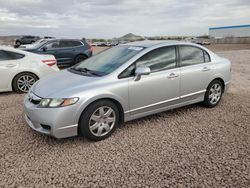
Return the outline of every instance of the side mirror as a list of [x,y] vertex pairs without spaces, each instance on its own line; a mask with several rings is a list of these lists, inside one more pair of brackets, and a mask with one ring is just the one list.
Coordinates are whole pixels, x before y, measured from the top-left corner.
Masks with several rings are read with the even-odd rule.
[[47,52],[47,47],[45,46],[40,49],[45,52],[46,50]]
[[135,75],[135,81],[140,80],[141,76],[144,75],[149,75],[151,73],[151,69],[149,67],[145,66],[138,66],[137,68],[136,66]]

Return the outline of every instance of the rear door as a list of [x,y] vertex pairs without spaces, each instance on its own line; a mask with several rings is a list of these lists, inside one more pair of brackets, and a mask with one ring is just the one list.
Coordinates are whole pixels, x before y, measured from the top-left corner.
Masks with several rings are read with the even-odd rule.
[[3,91],[9,89],[11,80],[14,74],[17,72],[19,64],[18,61],[18,59],[20,59],[24,57],[24,55],[8,51],[4,50],[0,50],[0,87],[0,91]]
[[209,54],[204,50],[200,48],[194,46],[188,45],[180,45],[179,48],[180,63],[181,69],[180,68],[181,74],[181,80],[180,84],[181,90],[180,92],[181,98],[185,98],[188,100],[191,98],[195,98],[200,96],[201,94],[205,93],[207,87],[213,71],[213,66],[210,60]]
[[59,55],[64,64],[70,64],[74,62],[75,58],[77,55],[78,54],[82,53],[81,50],[81,48],[79,48],[81,44],[79,41],[71,40],[60,40],[60,53]]

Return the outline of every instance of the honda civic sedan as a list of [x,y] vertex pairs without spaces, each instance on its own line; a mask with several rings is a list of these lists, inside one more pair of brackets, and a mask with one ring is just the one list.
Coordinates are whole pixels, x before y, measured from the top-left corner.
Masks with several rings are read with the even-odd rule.
[[171,109],[202,102],[207,108],[215,107],[220,101],[223,94],[229,86],[231,75],[231,65],[230,61],[215,54],[204,47],[191,43],[171,41],[143,41],[116,46],[104,51],[68,69],[52,75],[37,82],[26,96],[24,102],[25,118],[29,126],[36,131],[59,138],[81,135],[91,140],[97,141],[109,137],[121,123]]

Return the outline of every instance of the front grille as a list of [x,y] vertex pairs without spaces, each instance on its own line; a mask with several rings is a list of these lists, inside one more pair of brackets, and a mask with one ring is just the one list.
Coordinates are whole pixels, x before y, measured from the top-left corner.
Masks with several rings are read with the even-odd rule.
[[41,124],[41,126],[43,129],[50,130],[52,128],[48,125]]
[[41,100],[37,100],[31,99],[30,102],[36,105],[38,105],[39,104]]

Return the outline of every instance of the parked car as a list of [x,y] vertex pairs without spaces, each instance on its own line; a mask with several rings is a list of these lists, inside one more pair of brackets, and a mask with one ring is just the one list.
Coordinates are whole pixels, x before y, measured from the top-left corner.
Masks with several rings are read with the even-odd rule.
[[220,101],[223,94],[229,86],[231,75],[230,71],[231,67],[230,61],[224,58],[218,56],[204,47],[190,43],[170,41],[141,41],[117,46],[104,51],[88,59],[84,62],[67,69],[37,82],[26,96],[24,100],[25,118],[29,126],[36,131],[59,138],[82,135],[91,140],[98,141],[106,138],[111,135],[120,124],[127,121],[179,107],[195,103],[203,102],[206,107],[215,107]]
[[31,48],[32,50],[32,48],[36,48],[36,46],[41,46],[43,42],[44,43],[48,41],[49,41],[49,39],[40,39],[35,42],[31,44],[27,44],[18,46],[19,49],[27,48]]
[[193,40],[190,42],[196,43],[194,44],[205,45],[210,45],[211,44],[209,40],[203,40],[199,39],[201,40]]
[[203,40],[202,43],[202,45],[210,45],[212,43],[208,40]]
[[51,39],[46,42],[47,43],[42,43],[41,45],[37,45],[37,46],[33,48],[23,49],[24,50],[35,53],[42,54],[49,54],[54,55],[57,60],[57,65],[60,67],[71,66],[76,64],[92,56],[93,49],[92,48],[86,41],[79,40],[63,39]]
[[41,38],[37,36],[23,36],[21,37],[16,39],[15,43],[18,47],[19,46],[23,44],[31,44],[35,42]]
[[0,46],[0,92],[11,91],[13,90],[19,93],[28,92],[30,88],[37,80],[55,72],[59,71],[59,70],[56,64],[56,60],[53,56],[49,55],[39,55],[12,48],[13,47]]

